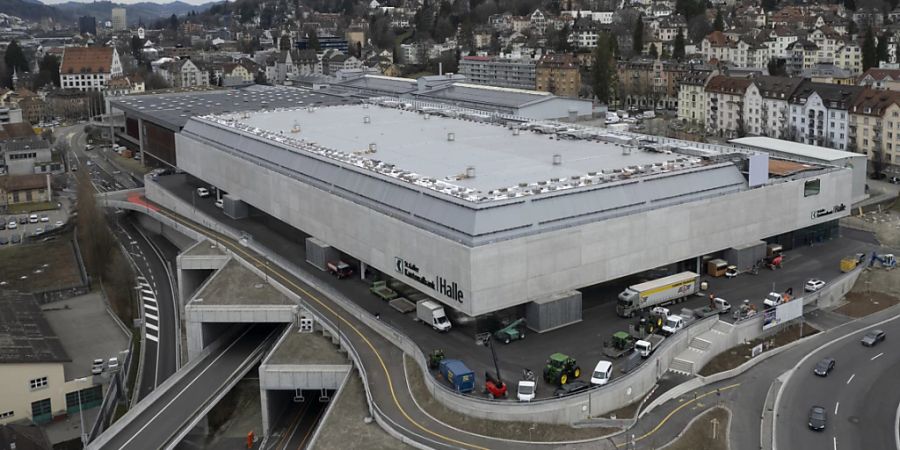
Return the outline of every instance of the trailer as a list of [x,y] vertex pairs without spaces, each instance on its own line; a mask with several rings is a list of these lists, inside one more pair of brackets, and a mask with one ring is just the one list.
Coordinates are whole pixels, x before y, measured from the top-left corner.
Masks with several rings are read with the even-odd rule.
[[604,342],[602,348],[603,354],[612,359],[616,359],[629,353],[635,348],[635,338],[628,333],[623,331],[620,331],[613,334],[611,341]]
[[376,281],[369,289],[371,293],[385,301],[389,301],[394,299],[398,297],[398,293],[389,287],[388,287],[385,281]]
[[697,318],[702,319],[710,316],[723,314],[728,312],[731,310],[731,306],[728,302],[721,298],[716,297],[710,300],[710,305],[704,307],[699,309],[695,309],[694,312]]
[[655,306],[678,302],[699,291],[699,276],[693,272],[686,271],[681,273],[631,286],[619,294],[616,309],[617,314],[622,317],[633,317],[636,312]]

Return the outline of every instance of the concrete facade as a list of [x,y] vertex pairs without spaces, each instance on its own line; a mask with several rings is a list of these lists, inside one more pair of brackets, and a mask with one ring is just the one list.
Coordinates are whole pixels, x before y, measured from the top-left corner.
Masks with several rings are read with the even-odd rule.
[[[439,235],[331,192],[277,172],[225,152],[196,136],[176,135],[180,168],[228,192],[238,194],[247,203],[471,316],[479,315],[581,287],[588,286],[759,239],[821,223],[847,215],[847,209],[825,217],[811,218],[812,212],[852,204],[849,190],[850,170],[829,170],[816,177],[821,180],[821,189],[816,196],[804,197],[804,179],[787,180],[752,189],[646,211],[655,201],[635,209],[630,214],[532,235],[471,246]],[[462,298],[452,298],[397,271],[398,261],[413,264],[422,278],[439,277],[462,292]]]

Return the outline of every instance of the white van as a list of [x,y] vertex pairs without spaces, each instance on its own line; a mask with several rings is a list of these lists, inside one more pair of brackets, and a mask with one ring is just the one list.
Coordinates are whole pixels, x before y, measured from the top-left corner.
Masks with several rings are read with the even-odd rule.
[[608,361],[602,360],[597,363],[590,380],[591,384],[601,386],[607,384],[610,380],[612,376],[613,372],[612,363]]

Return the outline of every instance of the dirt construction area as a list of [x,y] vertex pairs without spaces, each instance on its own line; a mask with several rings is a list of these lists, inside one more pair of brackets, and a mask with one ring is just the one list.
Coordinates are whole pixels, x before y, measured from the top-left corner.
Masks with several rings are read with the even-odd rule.
[[856,318],[868,315],[900,303],[900,269],[888,270],[876,267],[874,268],[864,269],[853,288],[845,298],[846,303],[836,309],[835,312]]
[[730,416],[729,411],[723,408],[713,408],[697,417],[689,426],[686,431],[672,442],[661,448],[667,450],[727,450],[729,447],[727,439]]

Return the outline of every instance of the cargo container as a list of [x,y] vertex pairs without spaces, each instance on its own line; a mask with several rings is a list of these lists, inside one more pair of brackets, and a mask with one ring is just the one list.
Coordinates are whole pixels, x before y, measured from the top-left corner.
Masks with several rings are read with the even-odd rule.
[[446,359],[440,362],[439,369],[443,378],[449,382],[457,392],[466,393],[473,391],[475,388],[475,375],[462,361],[453,359]]

